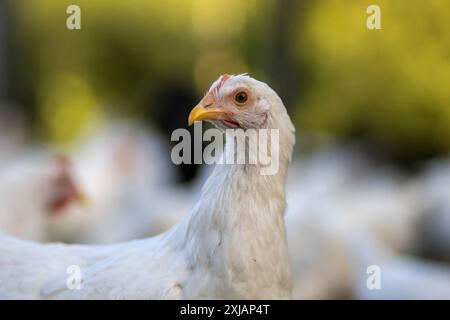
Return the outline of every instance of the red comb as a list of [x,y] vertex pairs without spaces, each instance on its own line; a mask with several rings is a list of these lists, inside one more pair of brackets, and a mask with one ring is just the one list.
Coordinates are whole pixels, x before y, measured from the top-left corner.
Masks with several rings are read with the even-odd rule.
[[226,74],[222,74],[219,83],[213,88],[210,91],[210,93],[217,95],[218,92],[223,85],[230,77],[230,75]]

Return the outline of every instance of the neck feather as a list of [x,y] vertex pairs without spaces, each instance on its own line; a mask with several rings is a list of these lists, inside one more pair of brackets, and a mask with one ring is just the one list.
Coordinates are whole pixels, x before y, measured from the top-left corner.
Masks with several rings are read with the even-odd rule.
[[[291,151],[280,150],[279,170],[273,175],[262,175],[260,165],[236,165],[218,164],[204,186],[200,200],[178,231],[179,246],[185,250],[192,266],[200,264],[206,266],[215,266],[207,269],[218,273],[212,278],[225,279],[232,288],[232,283],[244,283],[242,290],[257,296],[261,294],[261,289],[270,287],[272,293],[277,292],[278,297],[290,291],[290,271],[284,223],[286,171],[292,149],[290,145]],[[224,157],[231,156],[234,150],[226,147]],[[270,298],[270,296],[258,296],[262,298]],[[217,287],[223,288],[223,283]],[[223,297],[228,295],[224,292]]]

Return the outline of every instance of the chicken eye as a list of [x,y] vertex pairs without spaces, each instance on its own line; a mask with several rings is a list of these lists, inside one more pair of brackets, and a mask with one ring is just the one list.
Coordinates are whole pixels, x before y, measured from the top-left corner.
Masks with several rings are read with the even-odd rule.
[[246,93],[242,91],[243,92],[238,92],[235,96],[235,101],[239,104],[243,104],[248,100],[248,96],[247,93]]

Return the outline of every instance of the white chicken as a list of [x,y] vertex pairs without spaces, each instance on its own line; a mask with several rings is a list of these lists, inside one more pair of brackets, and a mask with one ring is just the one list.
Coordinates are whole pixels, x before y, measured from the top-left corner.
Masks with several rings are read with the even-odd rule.
[[[89,131],[88,138],[75,151],[72,157],[74,166],[74,170],[80,186],[89,199],[89,203],[84,212],[73,212],[69,214],[54,216],[49,219],[49,240],[54,241],[59,241],[71,243],[105,244],[146,237],[150,234],[155,234],[160,224],[160,217],[171,215],[170,205],[165,211],[161,208],[156,206],[171,179],[167,160],[163,156],[165,149],[160,138],[156,133],[141,129],[137,124],[115,123],[106,127],[96,128],[93,132]],[[148,206],[149,202],[155,202],[154,206]]]
[[63,156],[58,156],[51,160],[45,158],[40,160],[37,155],[28,155],[32,160],[17,163],[0,172],[0,230],[23,239],[43,242],[47,240],[47,221],[55,216],[65,215],[72,211],[82,210],[85,196],[80,190],[72,174],[69,160]]
[[[239,127],[245,130],[236,130],[236,138],[245,141],[246,129],[276,129],[279,133],[279,170],[273,175],[261,175],[261,163],[251,164],[218,164],[202,189],[201,197],[192,211],[180,224],[157,237],[109,246],[88,246],[53,244],[38,244],[0,235],[0,298],[54,299],[129,298],[143,299],[152,298],[289,298],[291,294],[291,277],[283,215],[285,207],[285,185],[288,165],[295,141],[295,130],[280,98],[269,86],[246,75],[231,76],[225,75],[214,83],[209,92],[191,112],[190,121],[209,120],[222,129]],[[81,270],[80,286],[68,286],[66,272],[73,264]],[[226,143],[224,156],[235,157],[235,149]]]
[[[48,155],[43,156],[32,153],[22,155],[27,160],[15,165],[5,165],[4,172],[0,172],[0,188],[5,190],[0,197],[0,229],[20,238],[33,241],[96,244],[106,244],[142,238],[161,233],[180,221],[183,216],[183,208],[192,206],[199,189],[198,184],[204,182],[203,176],[198,179],[190,189],[172,186],[172,177],[164,155],[166,150],[160,137],[154,132],[142,129],[137,123],[115,123],[89,130],[86,139],[73,152],[69,158],[48,161]],[[69,178],[61,181],[70,182],[77,189],[78,195],[83,195],[83,205],[74,200],[56,213],[44,206],[35,204],[47,202],[51,196],[60,194],[55,178],[58,174]],[[49,188],[42,188],[48,184]]]
[[294,286],[293,297],[298,299],[343,298],[351,296],[352,290],[350,285],[355,274],[351,272],[352,261],[349,252],[347,237],[363,230],[373,232],[376,239],[395,251],[410,251],[416,235],[415,228],[420,215],[422,189],[417,187],[416,183],[407,183],[401,175],[386,168],[374,167],[359,153],[347,148],[340,148],[317,153],[309,158],[302,157],[291,165],[287,193],[289,205],[286,216],[286,220],[289,249],[292,259]]
[[[347,240],[348,244],[349,256],[348,260],[351,266],[351,272],[353,275],[351,282],[354,294],[357,299],[408,299],[412,300],[419,299],[450,299],[450,268],[445,264],[427,261],[422,259],[395,254],[375,237],[369,230],[361,230],[361,232],[355,233],[349,236]],[[376,269],[371,270],[374,265]],[[377,277],[376,281],[373,277]]]

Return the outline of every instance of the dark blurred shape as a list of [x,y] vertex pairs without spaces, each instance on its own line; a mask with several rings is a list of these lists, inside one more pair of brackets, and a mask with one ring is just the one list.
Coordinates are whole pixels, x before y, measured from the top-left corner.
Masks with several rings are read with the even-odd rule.
[[265,59],[263,67],[271,77],[274,82],[272,86],[282,98],[287,109],[293,109],[295,101],[298,99],[301,89],[301,78],[303,78],[299,65],[296,61],[293,50],[292,39],[292,28],[295,27],[294,22],[299,19],[303,19],[305,12],[306,1],[286,0],[281,0],[274,3],[275,7],[271,14],[272,25],[268,32],[269,35],[266,41]]
[[[36,120],[35,89],[31,80],[34,77],[35,67],[32,62],[34,57],[33,54],[25,50],[28,39],[26,35],[23,39],[18,29],[18,24],[17,15],[14,14],[14,1],[10,0],[0,1],[0,108],[10,109],[4,112],[1,116],[8,116],[10,121],[9,126],[12,128],[20,127],[29,129],[40,125]],[[11,138],[15,133],[11,131]]]
[[[156,94],[152,101],[147,102],[148,107],[148,119],[154,125],[163,132],[163,136],[167,137],[168,142],[173,131],[179,128],[184,128],[189,129],[193,138],[193,127],[188,127],[188,116],[190,111],[195,105],[198,99],[194,94],[195,90],[190,85],[190,80],[184,83],[174,82],[164,85]],[[178,173],[181,182],[189,182],[194,178],[198,170],[199,165],[193,164],[189,164],[175,165],[168,159],[171,164]],[[171,142],[171,147],[179,143],[177,142]],[[194,151],[194,144],[192,144],[191,155]],[[170,150],[166,153],[170,155]]]
[[9,16],[7,8],[7,1],[1,1],[0,4],[0,109],[1,107],[1,101],[5,100],[6,90],[6,53],[8,41],[7,39],[8,29],[8,20]]
[[418,226],[417,232],[419,236],[420,250],[420,254],[428,258],[449,263],[450,263],[450,230],[448,229],[450,225],[450,208],[447,206],[437,206],[434,208],[429,208],[427,212],[423,216]]

